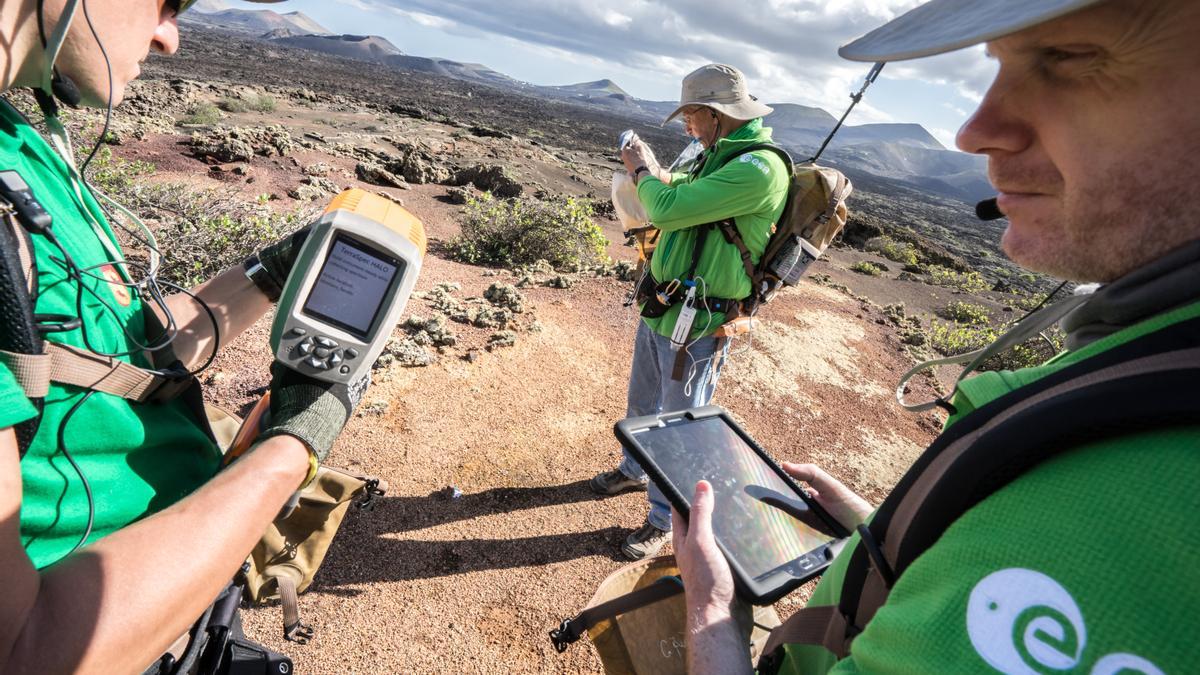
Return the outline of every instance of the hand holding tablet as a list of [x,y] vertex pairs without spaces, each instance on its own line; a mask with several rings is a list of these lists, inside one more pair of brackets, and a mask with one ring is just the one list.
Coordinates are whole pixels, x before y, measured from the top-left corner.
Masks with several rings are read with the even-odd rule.
[[681,412],[622,420],[615,432],[683,518],[687,519],[696,482],[704,479],[711,484],[713,501],[712,532],[718,548],[728,561],[740,597],[755,604],[766,605],[820,574],[827,566],[849,531],[806,493],[721,408],[711,406]]

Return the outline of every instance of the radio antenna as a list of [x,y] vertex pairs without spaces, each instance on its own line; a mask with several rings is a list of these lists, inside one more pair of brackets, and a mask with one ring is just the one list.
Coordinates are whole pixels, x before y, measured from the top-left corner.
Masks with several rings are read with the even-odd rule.
[[866,77],[861,89],[856,93],[851,94],[852,102],[846,111],[826,138],[818,150],[806,163],[815,163],[825,150],[833,138],[840,129],[850,113],[861,100],[868,87],[873,84],[886,64],[886,62],[876,62]]

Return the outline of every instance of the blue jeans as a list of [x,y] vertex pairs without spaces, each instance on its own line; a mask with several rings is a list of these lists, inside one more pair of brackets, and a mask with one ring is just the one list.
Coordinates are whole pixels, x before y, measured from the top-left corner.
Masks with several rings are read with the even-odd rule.
[[[717,338],[709,337],[699,339],[689,346],[682,380],[671,380],[677,352],[672,350],[670,339],[656,333],[640,320],[636,334],[632,368],[628,388],[626,417],[652,415],[706,405],[712,398],[728,346],[728,341],[717,355]],[[658,529],[666,531],[671,530],[670,503],[652,481],[647,488],[650,510],[647,521]],[[623,459],[618,468],[628,478],[647,481],[647,475],[628,452],[622,447]]]

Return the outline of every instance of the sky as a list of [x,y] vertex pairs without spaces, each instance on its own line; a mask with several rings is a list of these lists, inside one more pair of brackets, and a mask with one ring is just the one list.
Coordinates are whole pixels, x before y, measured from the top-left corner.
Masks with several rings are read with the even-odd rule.
[[[635,97],[654,100],[678,100],[681,77],[707,62],[734,64],[746,74],[751,93],[764,101],[819,106],[839,118],[871,66],[837,58],[837,47],[919,4],[922,0],[748,0],[726,3],[701,0],[294,0],[271,8],[281,12],[301,11],[335,33],[382,35],[407,54],[480,63],[515,78],[540,85],[561,85],[609,78]],[[939,57],[889,64],[847,123],[918,122],[950,149],[956,132],[983,95],[996,67],[978,47]],[[265,6],[230,0],[227,5],[250,9]]]

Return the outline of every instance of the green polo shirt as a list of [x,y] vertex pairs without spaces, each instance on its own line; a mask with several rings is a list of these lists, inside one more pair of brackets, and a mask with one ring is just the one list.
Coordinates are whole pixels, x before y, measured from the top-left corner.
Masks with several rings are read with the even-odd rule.
[[[212,477],[220,464],[218,451],[183,403],[137,404],[112,395],[97,392],[70,417],[63,435],[64,446],[79,465],[92,490],[95,512],[91,542],[180,500]],[[37,313],[81,316],[92,349],[108,353],[133,351],[146,341],[143,305],[136,292],[106,280],[120,278],[98,236],[113,237],[101,210],[89,194],[81,202],[70,187],[68,168],[22,116],[5,102],[0,104],[0,168],[17,171],[53,219],[53,231],[63,247],[85,273],[80,313],[77,307],[80,284],[67,276],[61,252],[40,235],[32,237],[38,273]],[[57,439],[67,413],[85,394],[79,387],[51,385],[37,435],[21,463],[23,495],[20,528],[22,543],[39,569],[58,560],[76,544],[85,529],[89,508],[82,479],[66,459]],[[8,370],[0,367],[0,429],[31,418],[35,411]],[[48,334],[46,339],[85,348],[81,330]],[[140,352],[122,359],[144,368],[149,363]],[[101,226],[99,234],[85,217],[89,213]]]

